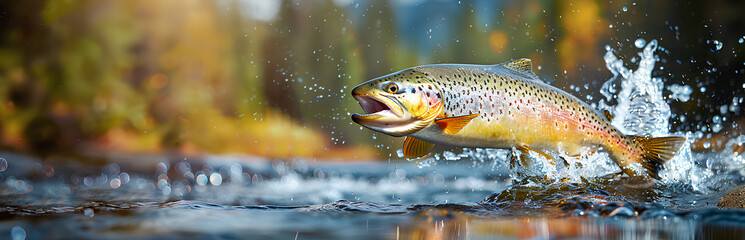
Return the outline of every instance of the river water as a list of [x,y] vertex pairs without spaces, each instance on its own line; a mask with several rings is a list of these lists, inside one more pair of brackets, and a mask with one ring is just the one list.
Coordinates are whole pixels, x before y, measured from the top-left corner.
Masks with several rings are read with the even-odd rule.
[[[745,137],[726,139],[723,150],[695,152],[687,145],[661,172],[662,179],[647,187],[631,187],[612,174],[619,170],[603,153],[575,158],[563,157],[568,163],[584,162],[593,164],[550,165],[540,156],[530,156],[537,164],[529,168],[508,166],[514,150],[466,149],[442,152],[418,162],[391,161],[387,162],[337,163],[308,159],[272,160],[249,155],[213,155],[196,158],[162,155],[100,155],[101,161],[90,162],[72,159],[44,159],[8,152],[0,152],[0,238],[5,239],[133,239],[275,239],[448,239],[457,238],[480,239],[608,238],[683,239],[706,238],[745,238],[745,210],[720,209],[715,206],[727,190],[745,183],[745,159],[735,149],[745,141]],[[660,136],[667,135],[686,136],[691,142],[704,138],[697,132],[667,132],[671,111],[662,96],[663,80],[650,77],[655,64],[656,40],[639,45],[639,68],[629,71],[609,47],[605,59],[614,76],[600,90],[606,98],[595,105],[614,113],[613,124],[628,134]],[[672,93],[686,97],[683,88]]]

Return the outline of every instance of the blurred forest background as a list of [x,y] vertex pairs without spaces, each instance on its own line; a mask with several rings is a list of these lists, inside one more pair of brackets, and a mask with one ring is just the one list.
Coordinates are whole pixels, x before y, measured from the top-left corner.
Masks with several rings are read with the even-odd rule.
[[363,81],[416,65],[442,63],[494,64],[525,56],[534,60],[534,72],[554,85],[595,103],[601,98],[598,89],[610,76],[603,61],[606,45],[618,50],[628,64],[635,55],[635,39],[658,40],[663,48],[655,75],[665,78],[666,83],[692,87],[691,101],[670,101],[677,118],[688,116],[687,121],[673,121],[674,130],[702,130],[716,116],[735,118],[743,114],[738,107],[719,111],[743,98],[745,18],[741,13],[745,6],[742,1],[597,1],[593,0],[517,1],[465,0],[460,1],[416,0],[220,0],[214,1],[150,0],[105,1],[83,0],[0,1],[0,149],[38,155],[108,153],[245,153],[272,158],[304,157],[322,159],[387,159],[400,145],[400,140],[360,128],[349,120],[349,114],[362,110],[349,94],[350,89]]

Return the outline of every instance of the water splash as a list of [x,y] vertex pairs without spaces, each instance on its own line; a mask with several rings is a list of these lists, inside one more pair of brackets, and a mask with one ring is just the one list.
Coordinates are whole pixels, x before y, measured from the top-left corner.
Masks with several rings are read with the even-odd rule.
[[671,85],[666,87],[666,88],[673,93],[670,96],[671,99],[675,99],[680,101],[682,102],[686,102],[690,100],[690,96],[693,92],[693,90],[690,86],[684,85],[673,84]]
[[[606,99],[600,103],[601,109],[606,109],[613,113],[612,123],[622,132],[629,135],[649,135],[653,137],[668,136],[669,123],[668,121],[671,114],[670,108],[663,98],[662,92],[664,85],[661,78],[653,78],[651,74],[658,59],[654,53],[658,47],[657,40],[651,40],[638,55],[640,59],[638,69],[634,71],[624,67],[624,62],[616,57],[612,48],[607,47],[607,52],[604,58],[607,67],[614,76],[604,83],[600,91]],[[608,104],[614,100],[618,103],[614,107]],[[618,91],[619,84],[621,89]]]
[[[660,174],[663,184],[668,185],[681,183],[690,187],[693,191],[705,193],[719,190],[728,184],[718,184],[732,181],[734,175],[728,174],[715,174],[715,172],[727,173],[737,168],[739,163],[737,159],[743,159],[738,155],[727,151],[706,153],[694,153],[691,149],[691,141],[701,138],[700,134],[689,132],[669,133],[669,119],[671,115],[670,107],[664,99],[662,91],[665,87],[661,78],[654,78],[651,74],[659,57],[654,54],[658,47],[657,40],[652,40],[638,54],[640,58],[639,65],[636,71],[624,67],[624,62],[615,55],[612,48],[606,47],[607,52],[604,58],[608,69],[615,75],[602,86],[601,91],[605,98],[599,104],[600,108],[611,111],[614,115],[611,123],[625,134],[632,135],[658,137],[673,135],[682,136],[689,140],[681,149],[674,158],[667,162]],[[686,86],[673,85],[667,88],[673,93],[670,97],[684,102],[689,100],[692,89]],[[712,130],[716,132],[721,130],[721,120],[718,116],[713,119]],[[745,140],[741,137],[730,141],[726,149],[732,149],[732,144],[740,144],[739,140]],[[610,105],[613,101],[617,102],[615,106]]]
[[[599,104],[601,109],[609,110],[613,115],[612,124],[625,134],[643,136],[660,137],[669,135],[669,120],[671,113],[670,107],[663,98],[662,92],[664,85],[661,78],[653,78],[651,74],[658,59],[654,53],[658,47],[657,40],[652,40],[638,54],[640,58],[639,65],[636,71],[624,67],[624,62],[615,55],[613,49],[609,47],[606,48],[607,52],[604,58],[607,68],[613,73],[613,77],[604,83],[601,89],[601,93],[605,98]],[[682,183],[688,184],[696,191],[704,191],[703,183],[714,174],[708,169],[697,167],[688,142],[684,145],[679,153],[667,163],[660,174],[665,184]],[[694,138],[690,133],[685,135],[688,140]],[[679,97],[687,100],[687,94],[683,93]],[[610,105],[614,100],[618,104],[614,106]],[[673,87],[676,91],[679,87]]]

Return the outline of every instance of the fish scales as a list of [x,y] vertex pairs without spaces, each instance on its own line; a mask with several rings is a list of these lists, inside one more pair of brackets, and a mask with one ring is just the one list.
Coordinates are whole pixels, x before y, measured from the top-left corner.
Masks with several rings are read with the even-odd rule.
[[[407,136],[404,147],[406,157],[416,157],[424,154],[434,144],[462,147],[501,148],[516,148],[522,151],[534,151],[555,150],[566,156],[575,156],[600,149],[606,149],[626,174],[638,176],[645,168],[650,176],[656,177],[663,163],[674,155],[685,140],[681,138],[648,138],[624,135],[613,126],[608,119],[586,103],[568,93],[543,82],[530,70],[530,60],[523,59],[496,65],[435,65],[416,67],[369,81],[353,89],[353,94],[367,114],[363,115],[352,115],[355,122],[374,130],[394,136]],[[409,150],[407,146],[418,146]]]
[[[432,83],[444,93],[444,116],[455,116],[479,114],[471,123],[463,128],[459,134],[473,138],[483,138],[487,143],[480,147],[512,147],[513,143],[507,146],[498,146],[493,139],[509,137],[510,142],[541,146],[563,143],[565,152],[575,155],[580,148],[567,143],[576,142],[580,144],[591,143],[599,144],[608,137],[621,138],[623,135],[601,119],[600,114],[580,100],[536,79],[527,79],[505,73],[490,73],[478,68],[450,67],[441,67],[437,69],[425,69],[420,71],[438,71],[444,73],[432,79]],[[578,139],[566,139],[573,137]]]

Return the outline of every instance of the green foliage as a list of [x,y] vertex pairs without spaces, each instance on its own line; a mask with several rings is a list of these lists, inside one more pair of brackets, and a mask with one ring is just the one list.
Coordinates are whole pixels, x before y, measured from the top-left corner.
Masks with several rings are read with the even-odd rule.
[[[256,19],[252,14],[260,1],[150,1],[146,0],[114,1],[33,0],[29,1],[6,1],[0,4],[6,11],[0,27],[0,144],[7,149],[37,152],[78,151],[93,149],[146,152],[174,149],[182,151],[243,152],[272,156],[331,156],[328,150],[352,146],[391,145],[391,138],[371,139],[372,133],[350,123],[347,113],[360,111],[358,104],[349,95],[349,89],[366,80],[420,64],[449,63],[492,64],[523,57],[532,58],[541,76],[567,71],[568,76],[576,75],[576,66],[603,67],[598,42],[606,32],[605,12],[618,7],[605,7],[601,1],[529,1],[499,2],[498,9],[482,8],[473,1],[462,1],[443,18],[414,19],[418,25],[399,30],[399,23],[410,15],[393,8],[402,4],[391,0],[359,2],[360,6],[339,6],[337,1],[325,0],[301,1],[279,0],[279,13],[270,21]],[[407,31],[424,31],[449,31],[445,39],[401,38]],[[455,3],[433,2],[451,7]],[[423,11],[416,6],[406,11]],[[572,81],[562,81],[559,85],[570,85]]]

